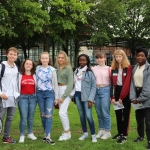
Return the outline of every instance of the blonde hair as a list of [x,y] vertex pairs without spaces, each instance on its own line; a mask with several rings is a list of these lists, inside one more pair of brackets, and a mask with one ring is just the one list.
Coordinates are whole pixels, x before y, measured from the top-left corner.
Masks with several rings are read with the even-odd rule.
[[58,58],[59,54],[62,54],[64,56],[65,60],[65,65],[71,67],[70,61],[68,56],[67,55],[64,51],[60,51],[56,57],[56,68],[59,68]]
[[96,55],[96,59],[101,58],[106,58],[106,53],[100,52],[99,51]]
[[124,51],[120,49],[118,50],[116,50],[114,54],[113,60],[111,66],[112,70],[118,69],[119,68],[119,64],[116,60],[115,56],[118,55],[122,55],[123,58],[121,64],[121,68],[124,68],[122,69],[127,68],[128,68],[130,64],[130,63]]
[[37,66],[40,65],[42,65],[41,60],[40,60],[42,55],[45,54],[47,54],[49,58],[49,60],[48,65],[53,66],[53,64],[51,60],[50,55],[48,52],[42,52],[40,55],[39,62],[38,60]]
[[10,47],[7,51],[7,55],[10,51],[14,51],[12,52],[17,53],[17,56],[19,54],[18,49],[14,47]]

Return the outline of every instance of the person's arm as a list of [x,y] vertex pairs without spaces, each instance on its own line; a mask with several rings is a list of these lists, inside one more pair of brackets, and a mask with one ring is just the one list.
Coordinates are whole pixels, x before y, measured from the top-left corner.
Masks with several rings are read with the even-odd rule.
[[142,91],[137,99],[137,101],[143,103],[145,101],[149,100],[150,98],[150,69],[148,69],[148,71],[147,75],[146,80],[143,84],[143,86]]
[[58,92],[59,94],[58,90],[59,92],[58,88],[57,75],[55,69],[52,73],[52,81],[53,87],[55,94],[55,100],[58,100],[59,98],[59,97],[58,94],[59,96]]
[[69,96],[73,88],[73,72],[71,67],[69,68],[68,66],[67,73],[68,80],[67,83],[67,87],[64,94],[63,95],[61,99],[63,99],[63,100]]
[[132,66],[130,65],[127,69],[127,75],[125,81],[122,86],[122,88],[119,99],[122,100],[129,94],[130,88],[131,79],[132,73]]
[[89,72],[91,73],[91,84],[92,82],[91,86],[92,85],[89,96],[88,101],[93,102],[94,102],[94,100],[96,92],[96,80],[94,75],[93,72]]
[[136,100],[137,99],[136,94],[134,82],[134,75],[133,73],[131,79],[130,90],[129,97],[131,101]]
[[111,86],[110,89],[110,96],[111,100],[115,99],[114,94],[114,88],[113,75],[113,70],[111,70],[110,85]]

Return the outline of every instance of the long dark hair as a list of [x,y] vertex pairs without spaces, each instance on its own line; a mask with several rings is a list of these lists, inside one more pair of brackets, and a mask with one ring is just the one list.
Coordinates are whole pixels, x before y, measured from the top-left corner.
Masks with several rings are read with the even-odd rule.
[[[85,54],[82,54],[78,56],[77,63],[77,67],[79,68],[80,67],[79,60],[81,56],[82,58],[82,56],[86,58],[87,62],[86,66],[87,64],[87,70],[85,71],[92,71],[90,65],[90,61],[89,56]],[[75,73],[77,74],[78,72],[78,68]]]
[[20,68],[20,72],[19,70],[20,74],[25,74],[25,70],[24,66],[27,60],[31,61],[32,63],[31,75],[34,75],[35,74],[36,66],[35,64],[31,59],[27,58],[27,59],[23,61],[21,67]]

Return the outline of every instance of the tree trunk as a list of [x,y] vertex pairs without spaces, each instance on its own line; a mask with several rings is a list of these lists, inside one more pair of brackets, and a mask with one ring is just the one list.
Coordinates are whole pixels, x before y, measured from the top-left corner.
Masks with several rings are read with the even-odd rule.
[[21,44],[23,51],[24,55],[24,59],[27,59],[26,46],[24,42],[22,42],[22,46]]

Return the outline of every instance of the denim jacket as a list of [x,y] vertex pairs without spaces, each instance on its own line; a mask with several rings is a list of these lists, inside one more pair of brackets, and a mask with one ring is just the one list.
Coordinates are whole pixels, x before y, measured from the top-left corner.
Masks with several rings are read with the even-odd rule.
[[134,75],[136,70],[139,65],[137,64],[134,68],[132,72],[132,76],[130,88],[130,100],[132,101],[136,99],[143,104],[144,108],[150,107],[150,65],[147,61],[145,64],[145,68],[143,72],[143,82],[142,91],[139,96],[140,97],[136,97],[136,94],[134,80]]
[[[96,92],[96,82],[95,77],[92,71],[87,71],[83,74],[81,84],[81,101],[89,101],[94,102],[94,100]],[[75,86],[73,90],[70,95],[72,97],[73,97],[75,93]]]

